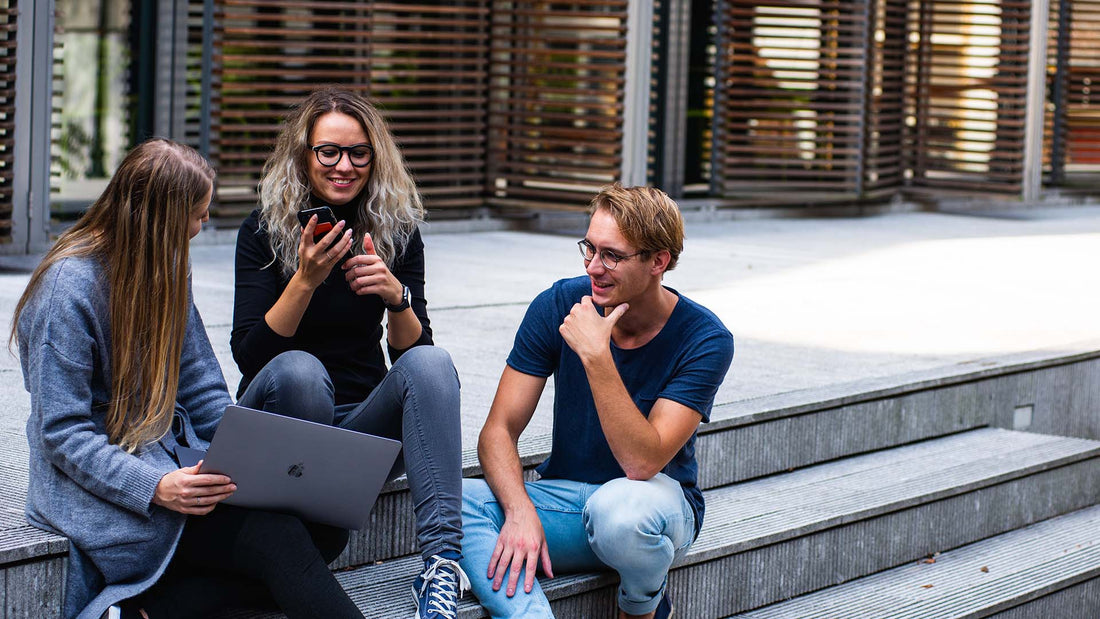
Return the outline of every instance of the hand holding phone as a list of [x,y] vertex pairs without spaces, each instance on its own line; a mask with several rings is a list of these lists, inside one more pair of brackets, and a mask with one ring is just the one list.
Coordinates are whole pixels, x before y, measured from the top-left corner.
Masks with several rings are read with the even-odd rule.
[[302,228],[306,227],[312,216],[316,215],[318,219],[314,231],[314,243],[318,242],[336,225],[337,221],[329,205],[320,207],[303,209],[298,212],[297,216]]

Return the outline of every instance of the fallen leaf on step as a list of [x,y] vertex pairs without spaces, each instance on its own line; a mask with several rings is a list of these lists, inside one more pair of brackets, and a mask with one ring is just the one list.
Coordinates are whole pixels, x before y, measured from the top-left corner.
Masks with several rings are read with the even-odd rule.
[[931,584],[925,584],[927,585],[922,585],[921,588],[923,588],[928,589],[933,587],[933,585]]
[[980,571],[984,573],[988,573],[989,572],[989,568],[986,566],[984,566],[980,568]]

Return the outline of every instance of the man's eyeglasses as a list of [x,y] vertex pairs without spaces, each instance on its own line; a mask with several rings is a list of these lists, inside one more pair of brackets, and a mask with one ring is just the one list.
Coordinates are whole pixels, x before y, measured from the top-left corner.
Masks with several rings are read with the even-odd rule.
[[335,167],[346,152],[350,162],[354,167],[361,168],[367,166],[372,162],[374,154],[373,147],[369,144],[357,144],[349,146],[340,146],[332,144],[323,144],[310,147],[314,152],[318,162],[325,167]]
[[[620,262],[629,258],[643,254],[648,252],[643,250],[629,255],[620,255],[608,249],[604,249],[599,252],[600,262],[607,270],[614,270]],[[581,239],[577,244],[581,254],[587,263],[596,257],[596,248],[586,239]]]

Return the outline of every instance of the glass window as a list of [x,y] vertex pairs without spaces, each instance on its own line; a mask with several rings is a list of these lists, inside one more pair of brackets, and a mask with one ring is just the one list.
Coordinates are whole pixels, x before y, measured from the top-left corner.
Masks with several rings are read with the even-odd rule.
[[98,196],[132,144],[130,80],[130,40],[131,0],[56,0],[56,23],[51,168],[51,215],[58,219],[74,219]]

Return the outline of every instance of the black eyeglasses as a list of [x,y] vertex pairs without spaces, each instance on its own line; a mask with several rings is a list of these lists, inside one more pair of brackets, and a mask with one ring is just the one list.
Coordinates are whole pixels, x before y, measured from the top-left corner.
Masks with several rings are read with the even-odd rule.
[[349,146],[340,146],[333,144],[322,144],[310,147],[314,152],[318,162],[325,167],[335,167],[346,152],[350,162],[354,167],[361,168],[367,166],[372,162],[374,154],[373,147],[369,144],[357,144]]
[[[643,254],[648,253],[644,250],[627,255],[620,255],[608,249],[604,249],[599,252],[600,262],[607,270],[614,270],[620,262],[629,258]],[[581,255],[587,263],[596,257],[596,248],[587,239],[583,239],[577,242]]]

